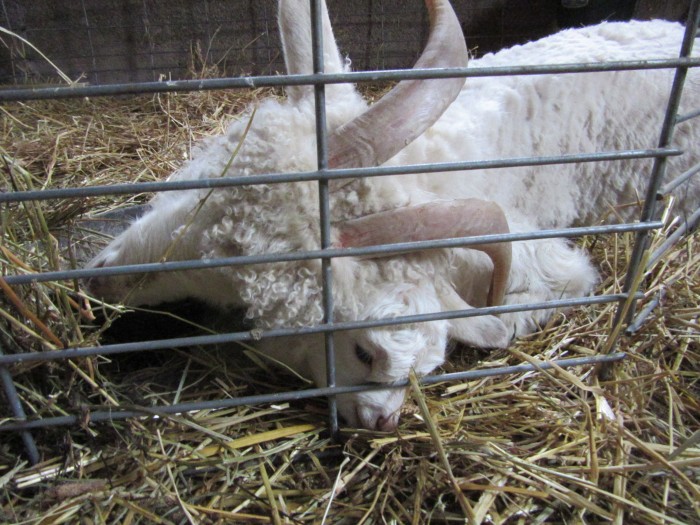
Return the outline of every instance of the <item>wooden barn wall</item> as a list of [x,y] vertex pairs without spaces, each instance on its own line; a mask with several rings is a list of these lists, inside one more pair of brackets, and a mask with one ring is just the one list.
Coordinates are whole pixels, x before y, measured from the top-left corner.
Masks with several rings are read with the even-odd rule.
[[[94,83],[149,81],[164,78],[188,78],[201,69],[202,62],[217,65],[221,75],[268,74],[283,70],[275,18],[276,0],[0,0],[0,25],[29,42],[71,78]],[[599,20],[631,17],[682,19],[689,0],[454,0],[453,4],[462,24],[470,49],[478,55],[549,34],[561,27],[593,23]],[[423,44],[427,31],[427,20],[422,0],[328,0],[332,21],[343,52],[352,58],[354,70],[411,67]],[[0,83],[45,82],[56,78],[54,68],[31,47],[17,38],[4,33],[0,37]],[[577,9],[567,8],[577,3],[586,5]]]

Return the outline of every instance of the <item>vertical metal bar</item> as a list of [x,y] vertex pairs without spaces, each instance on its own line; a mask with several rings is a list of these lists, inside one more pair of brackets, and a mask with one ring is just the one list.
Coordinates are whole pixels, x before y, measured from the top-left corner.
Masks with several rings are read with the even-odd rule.
[[8,14],[6,5],[5,0],[1,0],[0,4],[2,7],[2,9],[4,16],[5,21],[3,22],[6,24],[6,28],[11,31],[14,31],[12,25],[10,18]]
[[265,69],[258,69],[255,73],[259,75],[275,73],[275,59],[279,59],[279,45],[274,45],[271,37],[274,33],[271,27],[274,27],[275,19],[274,9],[269,9],[265,3],[259,3],[263,10],[262,18],[264,27],[265,43],[262,49],[260,45],[256,45],[254,50],[256,61],[259,55],[265,55]]
[[[328,145],[326,123],[325,84],[317,84],[314,89],[315,99],[317,154],[318,170],[324,170],[328,169]],[[323,49],[322,0],[311,0],[312,37],[313,65],[314,73],[319,74],[324,72]],[[321,247],[325,249],[331,247],[330,202],[329,185],[327,180],[319,180],[319,194],[321,237]],[[333,306],[331,258],[322,258],[322,272],[324,323],[333,323]],[[336,387],[335,374],[335,349],[333,332],[326,332],[325,336],[327,387]],[[329,408],[329,425],[331,434],[335,436],[338,432],[337,404],[335,396],[329,396],[328,402]]]
[[[10,72],[11,77],[7,79],[7,83],[17,85],[21,81],[18,77],[14,51],[12,45],[13,44],[6,44],[10,68],[11,74]],[[6,0],[1,0],[0,4],[2,8],[4,19],[3,23],[7,29],[14,32],[5,1]]]
[[[677,67],[659,139],[660,148],[668,146],[672,140],[685,79],[688,71],[688,67]],[[657,157],[654,161],[641,216],[639,222],[648,222],[653,220],[656,208],[657,195],[666,171],[667,161],[666,157]],[[648,247],[649,241],[648,231],[641,231],[636,234],[635,244],[624,283],[623,292],[630,292],[639,272],[644,270],[641,264],[644,254]],[[688,57],[691,53],[697,32],[700,10],[700,0],[693,0],[689,10],[686,22],[686,29],[680,53],[680,57]],[[620,303],[617,310],[613,326],[617,326],[621,322],[624,311],[624,303]],[[624,322],[630,323],[634,315],[634,301],[626,314]],[[608,347],[612,350],[614,344]]]
[[[146,0],[143,0],[142,7],[143,17],[142,15],[143,32],[148,42],[149,48],[150,68],[151,72],[150,77],[153,81],[157,80],[155,61],[153,36],[152,36],[149,18],[148,6]],[[138,66],[135,72],[135,77],[140,78]]]
[[[6,398],[11,411],[14,417],[20,420],[26,420],[26,415],[23,408],[11,375],[7,367],[0,366],[0,381]],[[26,430],[20,430],[19,434],[23,442],[27,456],[31,464],[35,465],[40,462],[40,455],[35,441],[30,431]],[[5,2],[6,1],[2,0],[2,8],[7,28],[12,31],[12,26]],[[17,79],[14,64],[14,55],[11,48],[9,49],[10,61],[12,68],[12,77],[14,82],[18,83],[20,79]],[[0,356],[4,355],[1,343],[0,345]]]
[[92,74],[92,81],[99,84],[100,82],[99,74],[97,70],[97,64],[95,51],[91,35],[91,28],[84,0],[81,0],[82,9],[84,18],[91,58]]
[[214,57],[210,56],[213,44],[213,38],[211,28],[211,22],[212,18],[209,11],[209,5],[208,0],[204,0],[205,31],[206,31],[207,39],[206,55],[203,58],[205,62],[205,65],[213,64],[217,63]]
[[[22,420],[26,420],[26,415],[23,409],[10,373],[6,367],[0,366],[0,379],[11,410],[15,418]],[[28,430],[21,430],[19,432],[29,459],[33,465],[37,464],[40,460],[40,455],[32,435]],[[3,355],[2,347],[0,345],[0,355]]]

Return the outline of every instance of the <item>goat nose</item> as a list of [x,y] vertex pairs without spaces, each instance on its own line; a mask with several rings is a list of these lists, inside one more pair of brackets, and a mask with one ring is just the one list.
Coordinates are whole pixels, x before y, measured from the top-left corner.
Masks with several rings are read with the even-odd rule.
[[395,430],[397,428],[399,419],[397,413],[393,413],[385,416],[381,414],[377,419],[375,423],[375,429],[381,431],[387,432]]

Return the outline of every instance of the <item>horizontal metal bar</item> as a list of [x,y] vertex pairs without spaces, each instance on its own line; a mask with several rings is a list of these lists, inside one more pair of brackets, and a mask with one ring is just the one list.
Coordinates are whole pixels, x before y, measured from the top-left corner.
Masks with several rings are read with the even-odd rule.
[[698,209],[670,235],[667,238],[649,257],[647,264],[647,269],[652,267],[657,261],[687,233],[694,230],[700,221],[700,209]]
[[616,161],[674,156],[683,155],[683,150],[672,148],[651,148],[649,149],[533,157],[519,157],[489,160],[469,161],[360,168],[323,170],[293,173],[276,173],[272,174],[170,181],[106,185],[76,188],[63,188],[0,193],[0,203],[65,198],[172,191],[222,188],[249,185],[360,178],[427,173],[509,168],[589,162]]
[[660,292],[655,295],[649,303],[645,306],[628,326],[625,330],[625,335],[632,335],[638,331],[652,312],[664,298],[666,293],[664,288],[661,288]]
[[659,220],[645,223],[631,223],[556,229],[504,234],[496,234],[435,240],[407,242],[356,248],[334,248],[306,251],[271,253],[260,255],[239,256],[211,259],[197,259],[137,264],[95,268],[89,268],[5,276],[6,284],[17,285],[63,280],[84,279],[93,277],[195,270],[203,270],[223,267],[282,262],[289,262],[328,258],[375,256],[386,256],[431,249],[467,247],[478,244],[488,244],[557,238],[571,238],[588,235],[646,231],[662,228],[665,224]]
[[[258,395],[235,398],[152,407],[140,407],[128,410],[111,409],[88,412],[79,416],[62,416],[25,421],[10,421],[0,425],[0,432],[24,430],[57,426],[74,425],[86,419],[92,423],[106,421],[112,421],[141,416],[153,416],[188,413],[203,410],[213,410],[230,408],[245,405],[274,404],[311,398],[394,388],[405,388],[409,384],[408,380],[389,384],[371,384],[310,389]],[[556,367],[565,368],[618,361],[624,358],[627,354],[621,352],[612,354],[587,357],[563,359],[544,362],[538,365],[526,364],[421,377],[420,384],[427,385],[451,381],[467,381],[495,376],[548,370]]]
[[658,195],[663,196],[668,194],[675,190],[677,187],[686,182],[691,178],[696,175],[700,172],[700,163],[698,163],[693,166],[677,177],[665,185],[659,190]]
[[[95,347],[75,348],[41,352],[31,352],[0,356],[0,365],[6,365],[33,362],[44,362],[87,357],[98,355],[109,355],[141,351],[151,351],[172,348],[221,344],[245,341],[255,341],[263,338],[297,336],[352,330],[374,328],[431,321],[492,315],[542,309],[574,307],[623,301],[628,298],[628,294],[611,294],[573,299],[564,299],[532,303],[516,304],[406,316],[374,320],[341,322],[337,322],[308,327],[271,329],[266,331],[250,331],[176,338],[107,345]],[[643,298],[641,293],[634,297]]]
[[28,100],[122,95],[209,90],[236,88],[250,88],[304,85],[390,81],[412,79],[493,77],[498,76],[561,74],[660,69],[700,66],[700,58],[675,58],[667,59],[545,65],[524,65],[520,66],[419,69],[370,71],[328,74],[249,76],[211,79],[173,80],[133,83],[97,85],[86,85],[4,89],[0,91],[0,102],[21,101]]
[[684,122],[700,116],[700,109],[692,111],[682,115],[677,115],[675,121],[673,122],[677,125]]

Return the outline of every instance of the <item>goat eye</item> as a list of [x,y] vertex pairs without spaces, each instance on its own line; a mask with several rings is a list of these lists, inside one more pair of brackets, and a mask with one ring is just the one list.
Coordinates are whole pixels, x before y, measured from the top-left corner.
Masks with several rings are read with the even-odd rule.
[[366,365],[371,367],[373,360],[373,356],[359,345],[355,345],[355,354],[359,361]]

